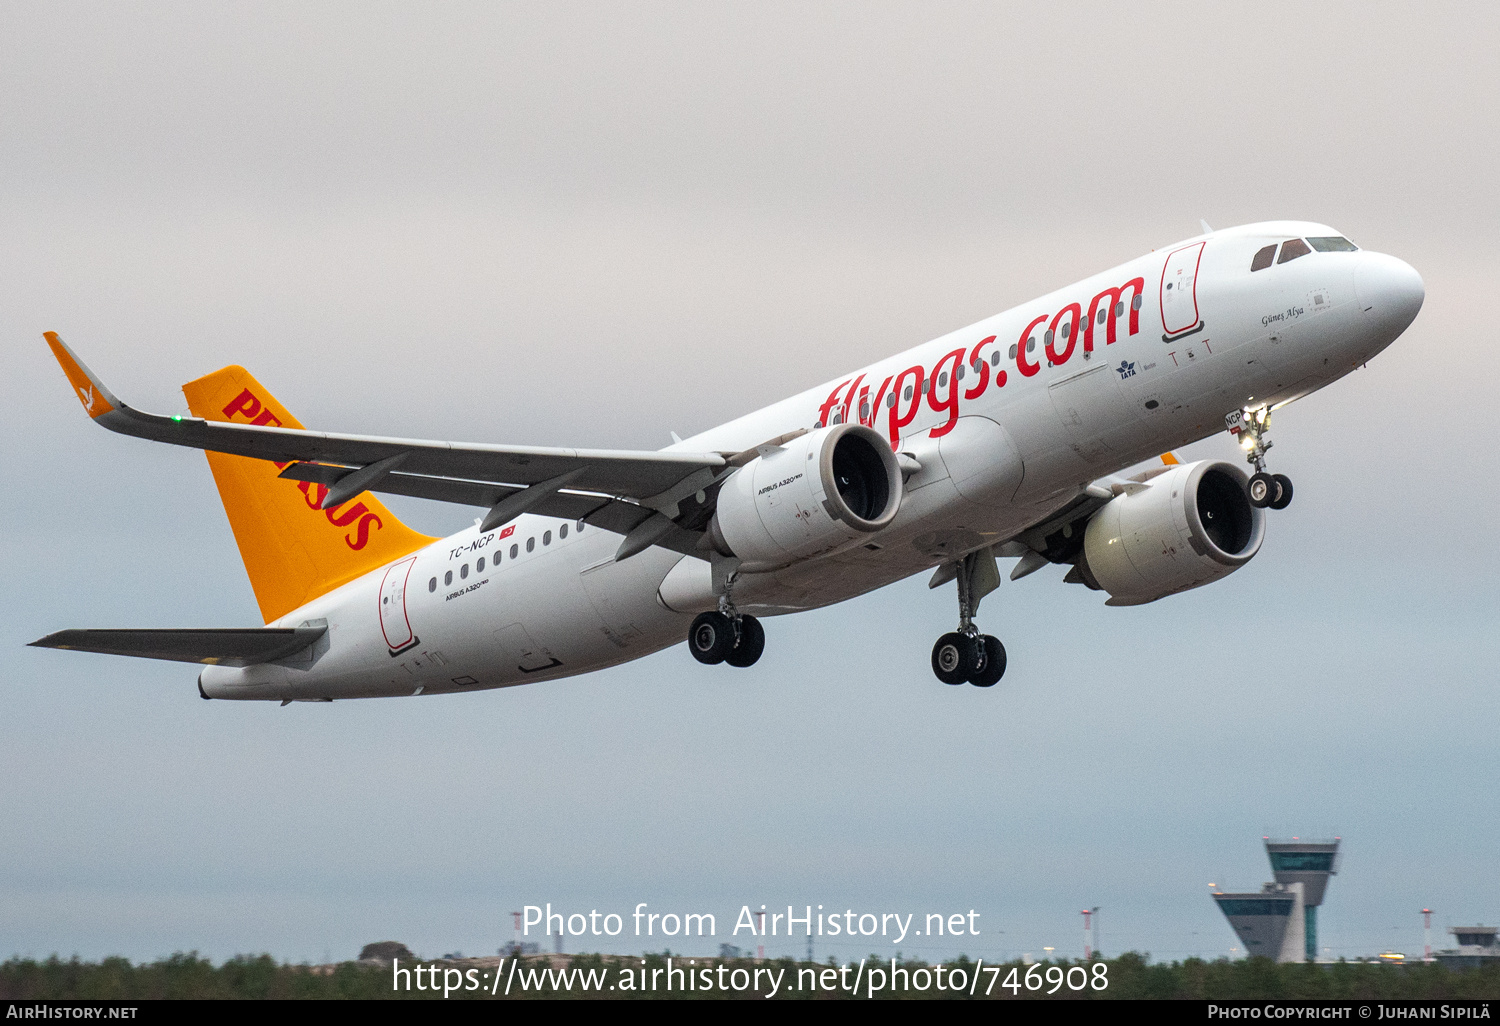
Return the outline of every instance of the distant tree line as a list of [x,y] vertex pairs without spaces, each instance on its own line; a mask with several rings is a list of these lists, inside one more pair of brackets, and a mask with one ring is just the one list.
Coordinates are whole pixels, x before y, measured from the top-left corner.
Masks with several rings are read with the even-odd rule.
[[[137,965],[120,956],[91,962],[53,957],[43,960],[15,958],[0,964],[0,1000],[265,999],[444,999],[441,990],[392,990],[392,968],[367,962],[346,962],[330,967],[278,963],[269,955],[237,956],[216,965],[192,952]],[[1392,965],[1344,961],[1328,964],[1278,964],[1263,958],[1155,963],[1137,952],[1107,960],[1109,985],[1106,990],[1061,988],[1047,1000],[1154,999],[1500,999],[1500,964],[1452,972],[1436,964]],[[523,993],[513,989],[510,999],[623,998],[648,999],[757,997],[753,992],[583,992],[543,986]],[[746,959],[697,959],[697,966],[764,967],[786,970],[780,999],[852,999],[848,990],[801,992],[791,984],[800,970],[828,968],[785,959],[759,963]],[[602,970],[612,979],[622,972],[665,967],[669,953],[640,956],[574,955],[569,961],[570,971]],[[1012,962],[1002,966],[989,999],[1042,998],[1048,988],[1029,990],[1022,984],[1019,994],[999,984],[1015,969],[1018,982],[1032,966]],[[928,990],[924,993],[876,993],[875,998],[969,999],[967,992]],[[554,964],[544,955],[520,959],[519,970],[544,970]],[[455,991],[447,999],[492,999],[488,989]],[[942,965],[972,976],[976,964],[962,957]],[[975,997],[983,997],[992,976],[985,965]],[[888,957],[871,955],[869,965],[889,964]],[[909,969],[926,965],[915,959],[899,963]],[[1055,962],[1064,969],[1083,963]],[[678,966],[685,956],[669,955]]]

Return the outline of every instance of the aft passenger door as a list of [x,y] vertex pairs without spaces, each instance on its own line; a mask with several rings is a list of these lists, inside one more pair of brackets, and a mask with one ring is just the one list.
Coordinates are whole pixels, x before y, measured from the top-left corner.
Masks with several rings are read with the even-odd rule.
[[396,655],[416,645],[418,641],[411,627],[406,607],[406,592],[409,575],[416,562],[416,557],[412,556],[393,565],[387,569],[380,590],[380,621],[382,632],[391,655]]

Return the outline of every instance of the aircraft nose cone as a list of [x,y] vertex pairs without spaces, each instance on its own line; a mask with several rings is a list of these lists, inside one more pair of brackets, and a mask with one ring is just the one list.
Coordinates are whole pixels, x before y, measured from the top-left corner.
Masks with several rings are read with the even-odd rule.
[[1383,333],[1392,338],[1400,334],[1415,318],[1425,299],[1425,285],[1416,270],[1400,259],[1386,254],[1363,252],[1354,276],[1356,294],[1365,313],[1379,322]]

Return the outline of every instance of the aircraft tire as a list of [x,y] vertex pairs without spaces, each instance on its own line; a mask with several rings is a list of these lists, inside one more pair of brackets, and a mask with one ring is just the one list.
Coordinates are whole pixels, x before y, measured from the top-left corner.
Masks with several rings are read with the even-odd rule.
[[752,666],[760,658],[765,646],[765,632],[757,617],[743,614],[740,619],[740,631],[738,641],[726,656],[725,661],[728,665],[741,668]]
[[706,665],[714,665],[724,661],[734,645],[734,634],[733,627],[728,617],[718,612],[706,612],[698,615],[692,623],[688,637],[688,646],[695,659]]
[[984,653],[983,666],[971,676],[969,682],[976,687],[991,687],[1003,677],[1007,664],[1006,650],[998,639],[989,635],[982,635],[979,641]]
[[1283,510],[1290,504],[1293,494],[1293,488],[1292,483],[1286,475],[1276,474],[1272,477],[1277,487],[1277,494],[1274,500],[1269,503],[1269,507],[1274,510]]
[[1275,481],[1271,475],[1259,472],[1251,476],[1246,486],[1247,496],[1251,505],[1258,508],[1266,508],[1276,496],[1277,488]]
[[976,641],[963,633],[951,632],[940,637],[933,648],[931,662],[934,675],[945,684],[956,685],[966,683],[979,662]]

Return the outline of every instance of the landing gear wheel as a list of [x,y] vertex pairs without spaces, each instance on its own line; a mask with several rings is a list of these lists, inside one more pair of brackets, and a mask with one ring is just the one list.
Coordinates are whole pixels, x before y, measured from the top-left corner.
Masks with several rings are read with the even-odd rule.
[[965,634],[954,632],[941,636],[933,648],[931,661],[934,674],[945,684],[958,685],[966,682],[979,664],[978,645],[975,639]]
[[742,668],[751,666],[760,658],[765,646],[765,637],[764,630],[757,618],[748,614],[740,617],[738,641],[724,659],[728,665]]
[[1277,494],[1268,504],[1272,510],[1283,510],[1290,504],[1293,493],[1292,483],[1286,475],[1280,474],[1275,474],[1272,479],[1277,487]]
[[1250,478],[1246,488],[1247,495],[1251,505],[1258,508],[1264,508],[1271,504],[1277,493],[1277,486],[1272,476],[1263,472],[1257,472]]
[[979,687],[991,687],[1003,677],[1007,663],[1007,656],[1003,644],[995,637],[983,634],[978,640],[978,648],[982,651],[983,657],[980,668],[970,676],[970,684]]
[[732,623],[727,616],[718,612],[704,612],[695,617],[689,632],[688,644],[692,654],[699,662],[710,665],[723,662],[734,647],[735,635]]

